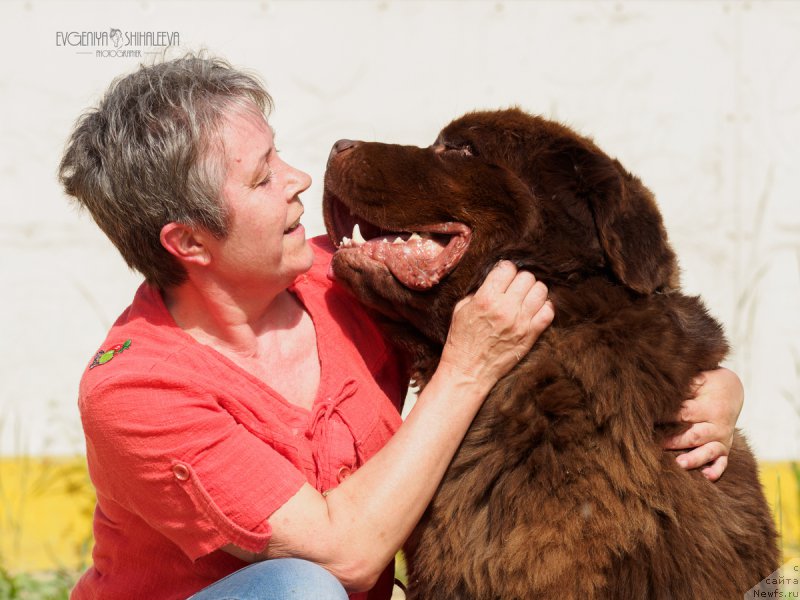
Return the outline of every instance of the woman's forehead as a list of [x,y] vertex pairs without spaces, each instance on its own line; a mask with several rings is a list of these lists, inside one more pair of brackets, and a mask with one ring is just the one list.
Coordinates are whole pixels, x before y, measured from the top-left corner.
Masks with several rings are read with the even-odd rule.
[[274,132],[263,114],[246,111],[235,111],[226,116],[221,133],[221,139],[225,155],[229,163],[235,162],[247,166],[259,160],[273,149],[274,141]]

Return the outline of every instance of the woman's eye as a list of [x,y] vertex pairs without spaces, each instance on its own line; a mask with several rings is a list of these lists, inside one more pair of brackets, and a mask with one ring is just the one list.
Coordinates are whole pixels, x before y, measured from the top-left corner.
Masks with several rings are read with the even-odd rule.
[[273,173],[271,169],[270,168],[264,178],[257,185],[257,187],[264,187],[269,184],[272,179]]

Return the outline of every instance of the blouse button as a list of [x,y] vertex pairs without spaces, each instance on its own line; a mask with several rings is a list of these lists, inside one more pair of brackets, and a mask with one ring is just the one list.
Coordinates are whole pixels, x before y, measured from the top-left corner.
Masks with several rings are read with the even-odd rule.
[[339,467],[337,474],[337,481],[340,483],[349,476],[352,472],[350,468],[346,466]]
[[185,481],[189,479],[190,474],[188,469],[186,465],[182,464],[177,464],[173,466],[173,471],[175,478],[181,481]]

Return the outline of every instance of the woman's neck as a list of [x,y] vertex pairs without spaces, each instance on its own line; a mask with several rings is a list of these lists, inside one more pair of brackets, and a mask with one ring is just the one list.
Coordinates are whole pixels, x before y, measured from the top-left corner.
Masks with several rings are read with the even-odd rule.
[[163,295],[166,306],[178,326],[200,342],[222,350],[246,357],[258,357],[266,339],[285,330],[291,330],[301,321],[304,309],[285,288],[271,292],[265,289],[262,293],[245,293],[233,294],[219,285],[199,285],[190,279],[182,284],[164,291]]

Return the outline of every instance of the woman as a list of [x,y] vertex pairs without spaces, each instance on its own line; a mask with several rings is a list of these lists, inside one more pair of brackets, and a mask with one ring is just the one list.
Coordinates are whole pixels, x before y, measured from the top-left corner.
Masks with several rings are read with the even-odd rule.
[[[509,263],[499,263],[476,293],[457,305],[440,365],[403,424],[397,414],[408,384],[403,362],[359,306],[326,276],[332,249],[325,240],[305,240],[300,194],[309,187],[310,177],[281,160],[264,114],[272,100],[257,80],[218,60],[189,56],[135,71],[113,83],[98,107],[83,116],[71,137],[59,170],[66,192],[87,208],[132,268],[146,276],[131,305],[119,318],[82,377],[79,400],[90,472],[97,491],[94,564],[75,587],[72,598],[316,598],[374,598],[388,598],[391,586],[391,560],[422,514],[466,430],[490,389],[528,350],[553,317],[545,286]],[[682,457],[687,468],[702,466],[712,480],[722,472],[743,397],[737,377],[723,370],[708,374],[682,416],[696,424],[671,446],[700,446]]]

